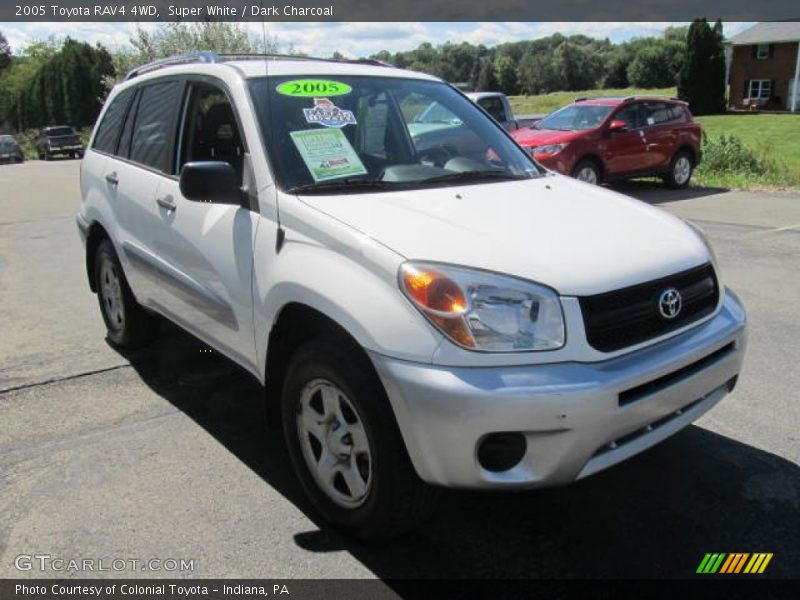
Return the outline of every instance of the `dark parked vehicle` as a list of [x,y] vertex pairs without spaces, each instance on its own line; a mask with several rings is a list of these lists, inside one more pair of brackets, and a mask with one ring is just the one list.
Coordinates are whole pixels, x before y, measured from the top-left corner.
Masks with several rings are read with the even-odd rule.
[[24,155],[16,139],[11,135],[0,135],[0,162],[13,162],[22,163],[24,160]]
[[84,149],[79,136],[73,127],[69,126],[52,126],[43,128],[40,132],[36,143],[38,155],[40,160],[50,160],[57,155],[65,155],[75,158],[82,158]]

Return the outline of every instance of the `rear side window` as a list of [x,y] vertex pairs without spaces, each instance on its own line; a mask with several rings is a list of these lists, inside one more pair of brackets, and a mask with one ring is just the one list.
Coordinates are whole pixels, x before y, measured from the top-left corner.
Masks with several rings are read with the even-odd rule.
[[666,103],[658,103],[645,105],[646,120],[648,125],[658,125],[664,123],[680,120],[683,116],[683,112],[680,106]]
[[505,111],[502,100],[497,97],[489,97],[478,100],[478,104],[488,112],[493,118],[499,122],[504,122],[506,119]]
[[130,151],[130,160],[163,172],[169,172],[171,167],[175,136],[175,126],[181,103],[182,83],[177,81],[168,81],[147,86],[142,90],[133,127]]
[[120,131],[130,100],[133,95],[133,90],[128,89],[120,93],[112,102],[108,108],[99,127],[93,143],[93,148],[98,151],[110,154],[115,154]]

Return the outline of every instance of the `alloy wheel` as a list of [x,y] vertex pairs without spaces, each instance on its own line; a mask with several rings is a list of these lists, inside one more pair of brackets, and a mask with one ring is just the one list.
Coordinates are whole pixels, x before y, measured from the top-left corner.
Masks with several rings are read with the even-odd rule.
[[115,330],[122,330],[125,324],[125,311],[122,296],[121,280],[116,265],[107,257],[103,257],[100,269],[100,292],[104,311],[108,321]]
[[322,379],[315,379],[304,386],[297,409],[296,421],[298,437],[306,464],[317,486],[334,502],[341,507],[351,509],[359,507],[366,501],[371,488],[373,464],[369,442],[363,422],[353,404],[342,390],[332,382]]

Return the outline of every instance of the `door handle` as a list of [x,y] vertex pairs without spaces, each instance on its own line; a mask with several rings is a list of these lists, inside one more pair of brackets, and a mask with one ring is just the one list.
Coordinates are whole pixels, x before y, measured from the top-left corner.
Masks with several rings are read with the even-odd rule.
[[112,172],[105,175],[105,178],[108,183],[114,186],[117,186],[119,182],[118,176],[116,172]]
[[159,206],[169,211],[176,211],[177,206],[173,199],[171,195],[166,196],[157,198],[156,201]]

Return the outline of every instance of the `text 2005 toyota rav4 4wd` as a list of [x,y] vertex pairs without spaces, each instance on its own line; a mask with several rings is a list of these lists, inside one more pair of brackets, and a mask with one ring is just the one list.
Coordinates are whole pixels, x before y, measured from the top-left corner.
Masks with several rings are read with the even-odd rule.
[[[268,404],[280,417],[294,467],[307,494],[324,517],[363,538],[387,538],[410,527],[431,508],[438,488],[518,489],[563,484],[591,475],[647,449],[693,422],[735,387],[745,348],[745,313],[736,296],[721,284],[712,251],[701,231],[672,215],[610,191],[549,172],[535,163],[486,113],[450,85],[430,76],[375,64],[305,59],[228,60],[204,53],[140,67],[112,91],[81,166],[82,205],[76,221],[86,244],[86,267],[112,342],[124,347],[151,341],[160,315],[172,321],[244,367],[266,385]],[[416,118],[435,102],[442,119],[434,123]]]

